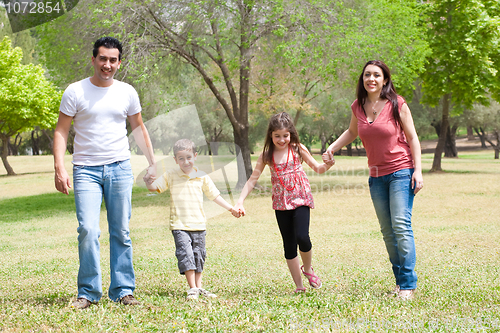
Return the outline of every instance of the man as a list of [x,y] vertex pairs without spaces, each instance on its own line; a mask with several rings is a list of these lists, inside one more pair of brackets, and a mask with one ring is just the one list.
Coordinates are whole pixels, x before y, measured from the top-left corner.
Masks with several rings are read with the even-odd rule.
[[65,91],[61,101],[59,117],[54,137],[55,185],[58,191],[68,194],[71,187],[69,176],[64,165],[64,158],[70,126],[73,120],[75,132],[73,162],[73,178],[76,212],[79,225],[78,230],[79,254],[78,293],[77,300],[72,303],[72,307],[82,309],[98,302],[102,296],[102,286],[100,264],[99,241],[100,232],[99,225],[100,210],[103,197],[106,205],[110,240],[110,269],[111,281],[108,293],[111,300],[127,305],[136,305],[140,303],[132,296],[135,288],[135,276],[132,261],[132,246],[129,234],[129,222],[131,214],[131,194],[134,180],[130,163],[130,154],[126,126],[127,118],[134,132],[134,137],[143,151],[150,165],[146,178],[154,178],[154,157],[150,139],[142,120],[140,101],[134,87],[113,78],[121,63],[122,45],[116,38],[104,37],[95,42],[93,51],[92,64],[94,68],[94,76],[72,84]]

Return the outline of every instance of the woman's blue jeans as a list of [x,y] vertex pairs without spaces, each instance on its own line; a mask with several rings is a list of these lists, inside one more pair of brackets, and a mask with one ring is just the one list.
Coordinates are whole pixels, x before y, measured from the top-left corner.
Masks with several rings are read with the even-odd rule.
[[414,193],[411,187],[411,178],[413,173],[413,169],[403,169],[388,175],[377,177],[370,177],[369,181],[370,193],[380,225],[383,237],[392,267],[396,282],[402,290],[412,289],[416,289],[417,285],[417,276],[415,272],[416,256],[415,245],[411,222]]
[[78,229],[79,255],[80,266],[78,276],[78,297],[86,298],[92,302],[98,302],[102,296],[102,282],[100,264],[100,248],[99,241],[100,231],[99,224],[102,198],[106,203],[110,248],[110,275],[111,279],[108,294],[113,301],[119,301],[122,297],[132,294],[135,287],[135,276],[132,261],[132,244],[129,235],[129,222],[131,215],[131,200],[133,177],[130,161],[126,160],[102,166],[82,166],[74,165],[73,170],[73,177],[76,212],[79,225]]

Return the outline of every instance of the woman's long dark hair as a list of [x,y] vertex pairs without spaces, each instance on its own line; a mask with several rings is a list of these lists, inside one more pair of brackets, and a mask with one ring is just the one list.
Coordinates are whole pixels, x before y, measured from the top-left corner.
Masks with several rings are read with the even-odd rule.
[[290,133],[290,146],[298,155],[302,160],[302,158],[299,147],[300,145],[299,137],[297,131],[289,114],[285,112],[281,112],[272,116],[269,122],[264,145],[263,152],[263,160],[265,164],[272,165],[273,163],[273,158],[274,146],[272,138],[272,132],[284,129]]
[[387,80],[382,89],[380,94],[380,98],[386,99],[390,101],[392,105],[393,115],[396,122],[402,129],[402,125],[399,111],[398,100],[398,96],[395,89],[391,79],[390,69],[383,61],[379,60],[371,60],[366,63],[362,71],[358,81],[357,88],[357,101],[359,106],[364,110],[363,104],[364,106],[368,94],[364,86],[363,76],[365,70],[368,65],[374,65],[378,67],[382,70],[384,76],[384,80]]

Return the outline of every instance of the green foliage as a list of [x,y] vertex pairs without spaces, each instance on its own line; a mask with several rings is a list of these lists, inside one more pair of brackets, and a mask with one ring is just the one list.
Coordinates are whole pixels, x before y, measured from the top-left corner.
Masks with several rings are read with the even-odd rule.
[[422,76],[423,82],[424,102],[435,106],[444,95],[451,94],[451,99],[455,106],[460,105],[470,108],[474,102],[488,103],[489,93],[493,94],[494,98],[500,100],[500,13],[497,1],[466,0],[442,0],[434,1],[428,5],[427,16],[427,32],[426,37],[433,52],[428,57],[428,63],[426,70]]
[[299,80],[306,81],[312,78],[321,78],[327,88],[328,83],[347,82],[351,85],[356,82],[362,67],[368,60],[382,59],[391,69],[396,87],[401,94],[409,96],[418,75],[423,69],[426,57],[429,53],[428,45],[421,37],[424,31],[420,24],[422,6],[412,0],[398,1],[385,0],[365,1],[313,1],[317,15],[303,25],[303,32],[293,36],[276,47],[276,51],[283,55],[292,73],[299,74]]
[[13,47],[19,47],[23,50],[23,54],[22,63],[24,65],[35,62],[33,57],[35,45],[36,43],[35,39],[31,36],[31,32],[29,30],[25,30],[17,33],[12,33],[8,17],[5,9],[0,5],[0,41],[6,36],[10,38],[12,42]]
[[61,97],[61,92],[56,89],[44,76],[44,71],[41,66],[27,65],[21,65],[22,52],[20,48],[12,48],[10,40],[6,36],[0,43],[0,133],[8,137],[24,131],[30,130],[35,126],[42,128],[51,128],[56,124],[58,115],[58,108]]

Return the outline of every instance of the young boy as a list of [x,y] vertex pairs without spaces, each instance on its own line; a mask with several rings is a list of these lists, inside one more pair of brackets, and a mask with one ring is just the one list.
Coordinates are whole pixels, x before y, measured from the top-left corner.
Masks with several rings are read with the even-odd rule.
[[171,193],[170,216],[170,228],[173,234],[176,247],[176,256],[178,260],[178,266],[180,273],[185,275],[190,288],[187,293],[187,299],[196,299],[201,295],[214,299],[216,295],[202,288],[202,273],[206,255],[205,243],[206,227],[206,219],[203,207],[203,193],[211,200],[230,211],[236,217],[240,217],[240,213],[221,197],[218,189],[207,174],[198,170],[194,165],[197,155],[195,143],[185,138],[176,142],[173,149],[175,162],[179,165],[179,169],[172,169],[167,171],[155,181],[151,183],[146,182],[148,190],[161,193],[169,189]]

